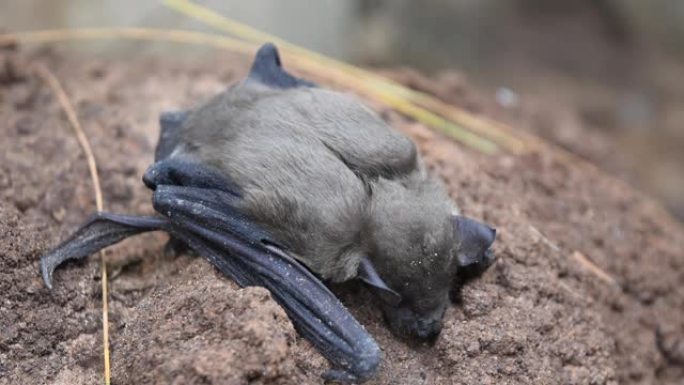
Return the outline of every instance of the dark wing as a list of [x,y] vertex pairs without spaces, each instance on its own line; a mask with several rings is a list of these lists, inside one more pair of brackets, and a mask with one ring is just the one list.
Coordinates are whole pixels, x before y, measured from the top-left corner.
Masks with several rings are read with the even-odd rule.
[[241,213],[238,207],[240,193],[214,171],[206,167],[171,159],[154,164],[145,174],[145,182],[153,191],[153,206],[166,218],[123,216],[101,213],[95,216],[65,242],[41,258],[41,268],[46,285],[52,286],[51,277],[55,268],[68,259],[84,257],[129,236],[146,231],[161,230],[186,243],[199,254],[205,257],[221,271],[242,286],[261,286],[267,288],[278,303],[284,308],[298,332],[310,341],[331,363],[335,369],[326,374],[327,378],[351,382],[367,380],[374,374],[380,361],[380,350],[375,341],[326,287],[304,267],[284,252],[267,234]]
[[164,218],[137,216],[130,216],[107,213],[96,213],[70,237],[41,258],[40,268],[44,282],[48,288],[52,289],[52,276],[55,269],[67,260],[84,258],[106,247],[119,242],[126,238],[143,232],[166,229],[167,222]]

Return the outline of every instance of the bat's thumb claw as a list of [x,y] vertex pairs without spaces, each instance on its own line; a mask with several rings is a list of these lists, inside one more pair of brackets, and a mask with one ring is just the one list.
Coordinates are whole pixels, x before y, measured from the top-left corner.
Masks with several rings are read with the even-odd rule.
[[44,256],[42,259],[41,257],[40,268],[41,274],[45,285],[48,289],[52,289],[53,288],[52,279],[52,274],[54,270],[54,268]]

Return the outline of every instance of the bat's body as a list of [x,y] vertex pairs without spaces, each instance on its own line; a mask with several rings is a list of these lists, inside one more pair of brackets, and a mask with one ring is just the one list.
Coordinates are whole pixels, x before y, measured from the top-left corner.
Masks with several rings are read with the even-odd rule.
[[[361,257],[370,255],[371,234],[380,229],[372,229],[371,213],[374,195],[382,199],[389,190],[398,190],[410,195],[418,195],[407,183],[418,185],[432,183],[418,167],[415,146],[409,139],[391,129],[372,112],[350,96],[319,88],[305,87],[284,90],[267,88],[257,82],[247,81],[236,85],[190,113],[177,133],[179,140],[169,157],[212,166],[241,188],[243,193],[242,210],[264,227],[290,251],[322,278],[340,282],[355,278]],[[434,207],[448,226],[451,207]],[[430,210],[435,204],[426,199],[416,199],[412,202]],[[447,203],[446,195],[433,194],[434,202]]]
[[[152,190],[155,209],[168,218],[119,217],[103,214],[86,224],[77,234],[43,259],[43,274],[49,284],[53,269],[66,258],[83,256],[140,231],[163,229],[208,259],[242,285],[265,285],[285,308],[300,332],[312,341],[341,371],[330,377],[360,382],[372,375],[379,361],[379,348],[317,278],[338,282],[360,278],[380,297],[387,321],[394,332],[424,339],[435,338],[441,327],[441,318],[448,301],[448,293],[459,271],[483,271],[493,260],[488,250],[495,237],[493,229],[456,214],[455,208],[441,184],[427,175],[412,141],[391,128],[353,97],[316,87],[283,71],[275,47],[266,44],[258,53],[249,77],[192,111],[163,114],[155,164],[146,173],[143,179]],[[295,260],[300,261],[319,278],[313,276]]]

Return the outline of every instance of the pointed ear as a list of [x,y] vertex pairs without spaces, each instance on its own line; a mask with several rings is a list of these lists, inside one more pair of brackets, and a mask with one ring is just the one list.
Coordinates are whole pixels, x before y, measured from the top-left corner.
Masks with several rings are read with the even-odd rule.
[[457,253],[457,263],[459,267],[464,267],[469,266],[486,268],[495,260],[490,248],[496,238],[496,230],[484,224],[463,216],[455,215],[453,219],[454,230],[456,237],[460,242]]
[[358,278],[368,285],[375,289],[374,292],[380,296],[384,301],[391,305],[396,306],[401,302],[401,297],[398,293],[387,286],[385,282],[381,279],[372,263],[366,256],[361,258],[358,271]]
[[258,50],[248,77],[248,81],[255,81],[263,85],[273,88],[277,88],[284,89],[300,87],[315,87],[315,84],[305,80],[294,77],[285,71],[282,67],[281,59],[276,46],[271,43],[266,43]]

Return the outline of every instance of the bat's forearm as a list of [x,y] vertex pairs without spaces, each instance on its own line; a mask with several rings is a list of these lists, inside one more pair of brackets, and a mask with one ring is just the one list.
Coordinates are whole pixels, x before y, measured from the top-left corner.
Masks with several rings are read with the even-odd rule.
[[95,214],[70,237],[41,258],[40,267],[43,279],[47,287],[52,288],[52,276],[55,269],[64,262],[70,259],[79,259],[84,258],[104,248],[119,242],[133,235],[149,231],[164,229],[168,223],[167,219],[156,217],[132,216],[100,212]]

